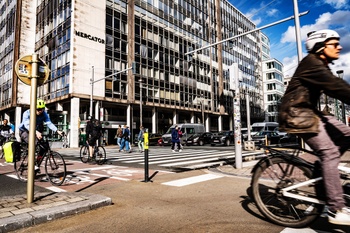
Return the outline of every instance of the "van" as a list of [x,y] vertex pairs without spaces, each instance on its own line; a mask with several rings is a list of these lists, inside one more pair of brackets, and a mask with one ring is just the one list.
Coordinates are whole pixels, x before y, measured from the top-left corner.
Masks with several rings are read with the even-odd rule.
[[162,137],[163,145],[171,145],[171,135],[172,131],[175,127],[177,125],[182,132],[183,135],[181,139],[181,142],[185,141],[189,137],[194,134],[198,134],[206,132],[203,124],[191,123],[179,123],[181,124],[176,124],[172,125]]
[[257,123],[253,123],[251,127],[251,136],[252,136],[261,131],[273,131],[280,125],[276,122],[255,122]]

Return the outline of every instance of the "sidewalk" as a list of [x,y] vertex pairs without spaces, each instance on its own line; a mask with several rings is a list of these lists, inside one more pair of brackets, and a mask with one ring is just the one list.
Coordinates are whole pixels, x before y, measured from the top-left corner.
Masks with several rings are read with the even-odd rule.
[[[23,194],[14,196],[9,196],[1,197],[0,202],[0,233],[8,232],[42,223],[64,217],[88,211],[112,204],[112,200],[110,197],[82,192],[61,192],[59,193],[40,190],[35,193],[33,203],[29,204],[27,202],[27,195]],[[225,165],[215,168],[209,170],[213,172],[218,172],[230,176],[251,177],[251,171],[257,160],[256,161],[243,162],[243,168],[237,169],[232,165]],[[342,165],[350,166],[350,150],[342,157]],[[177,177],[177,172],[173,174]],[[18,186],[17,190],[21,188]]]
[[64,192],[60,193],[50,192],[39,192],[34,195],[34,199],[33,203],[27,204],[27,196],[25,194],[7,197],[2,197],[0,201],[0,233],[8,232],[53,220],[63,217],[95,209],[104,206],[113,204],[111,198],[93,194],[85,193],[74,193]]

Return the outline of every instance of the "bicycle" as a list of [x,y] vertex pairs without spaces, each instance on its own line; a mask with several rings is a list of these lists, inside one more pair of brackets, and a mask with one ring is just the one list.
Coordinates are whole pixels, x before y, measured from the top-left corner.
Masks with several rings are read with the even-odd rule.
[[[314,152],[298,147],[300,146],[278,147],[264,146],[265,151],[269,154],[260,160],[255,166],[252,171],[251,189],[253,198],[260,212],[273,223],[287,227],[305,227],[318,218],[324,211],[326,205],[322,174],[320,168],[320,164]],[[350,203],[350,192],[349,188],[350,172],[350,167],[339,166],[340,176],[343,181],[344,195],[347,207]]]
[[[41,174],[41,166],[45,159],[45,165],[44,163],[45,170],[45,174],[49,182],[53,185],[58,186],[62,185],[65,180],[66,176],[66,164],[64,159],[60,153],[51,150],[47,137],[44,141],[44,139],[39,140],[36,146],[35,157],[35,166],[34,177],[37,177],[38,174]],[[19,155],[14,155],[14,168],[18,178],[21,182],[26,182],[28,178],[28,143],[21,143],[21,147]],[[40,157],[39,153],[40,150],[44,151],[44,154]]]
[[87,162],[95,160],[97,164],[101,165],[105,163],[106,159],[106,153],[105,148],[101,145],[97,146],[96,144],[93,149],[93,154],[94,155],[90,156],[89,147],[88,143],[87,143],[81,147],[80,152],[80,158],[83,163],[87,163]]

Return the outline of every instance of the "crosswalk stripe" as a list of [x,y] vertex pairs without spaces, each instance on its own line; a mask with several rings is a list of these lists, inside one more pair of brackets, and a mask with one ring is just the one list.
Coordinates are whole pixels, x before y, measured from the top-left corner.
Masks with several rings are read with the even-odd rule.
[[219,178],[221,178],[224,176],[213,174],[204,174],[206,175],[202,175],[186,178],[172,181],[161,183],[164,185],[179,187],[197,183],[211,180]]

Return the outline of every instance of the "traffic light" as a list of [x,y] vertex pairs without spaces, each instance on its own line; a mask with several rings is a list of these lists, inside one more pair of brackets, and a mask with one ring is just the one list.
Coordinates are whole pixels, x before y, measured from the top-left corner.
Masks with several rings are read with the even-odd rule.
[[136,62],[132,62],[132,74],[135,75],[136,73]]

